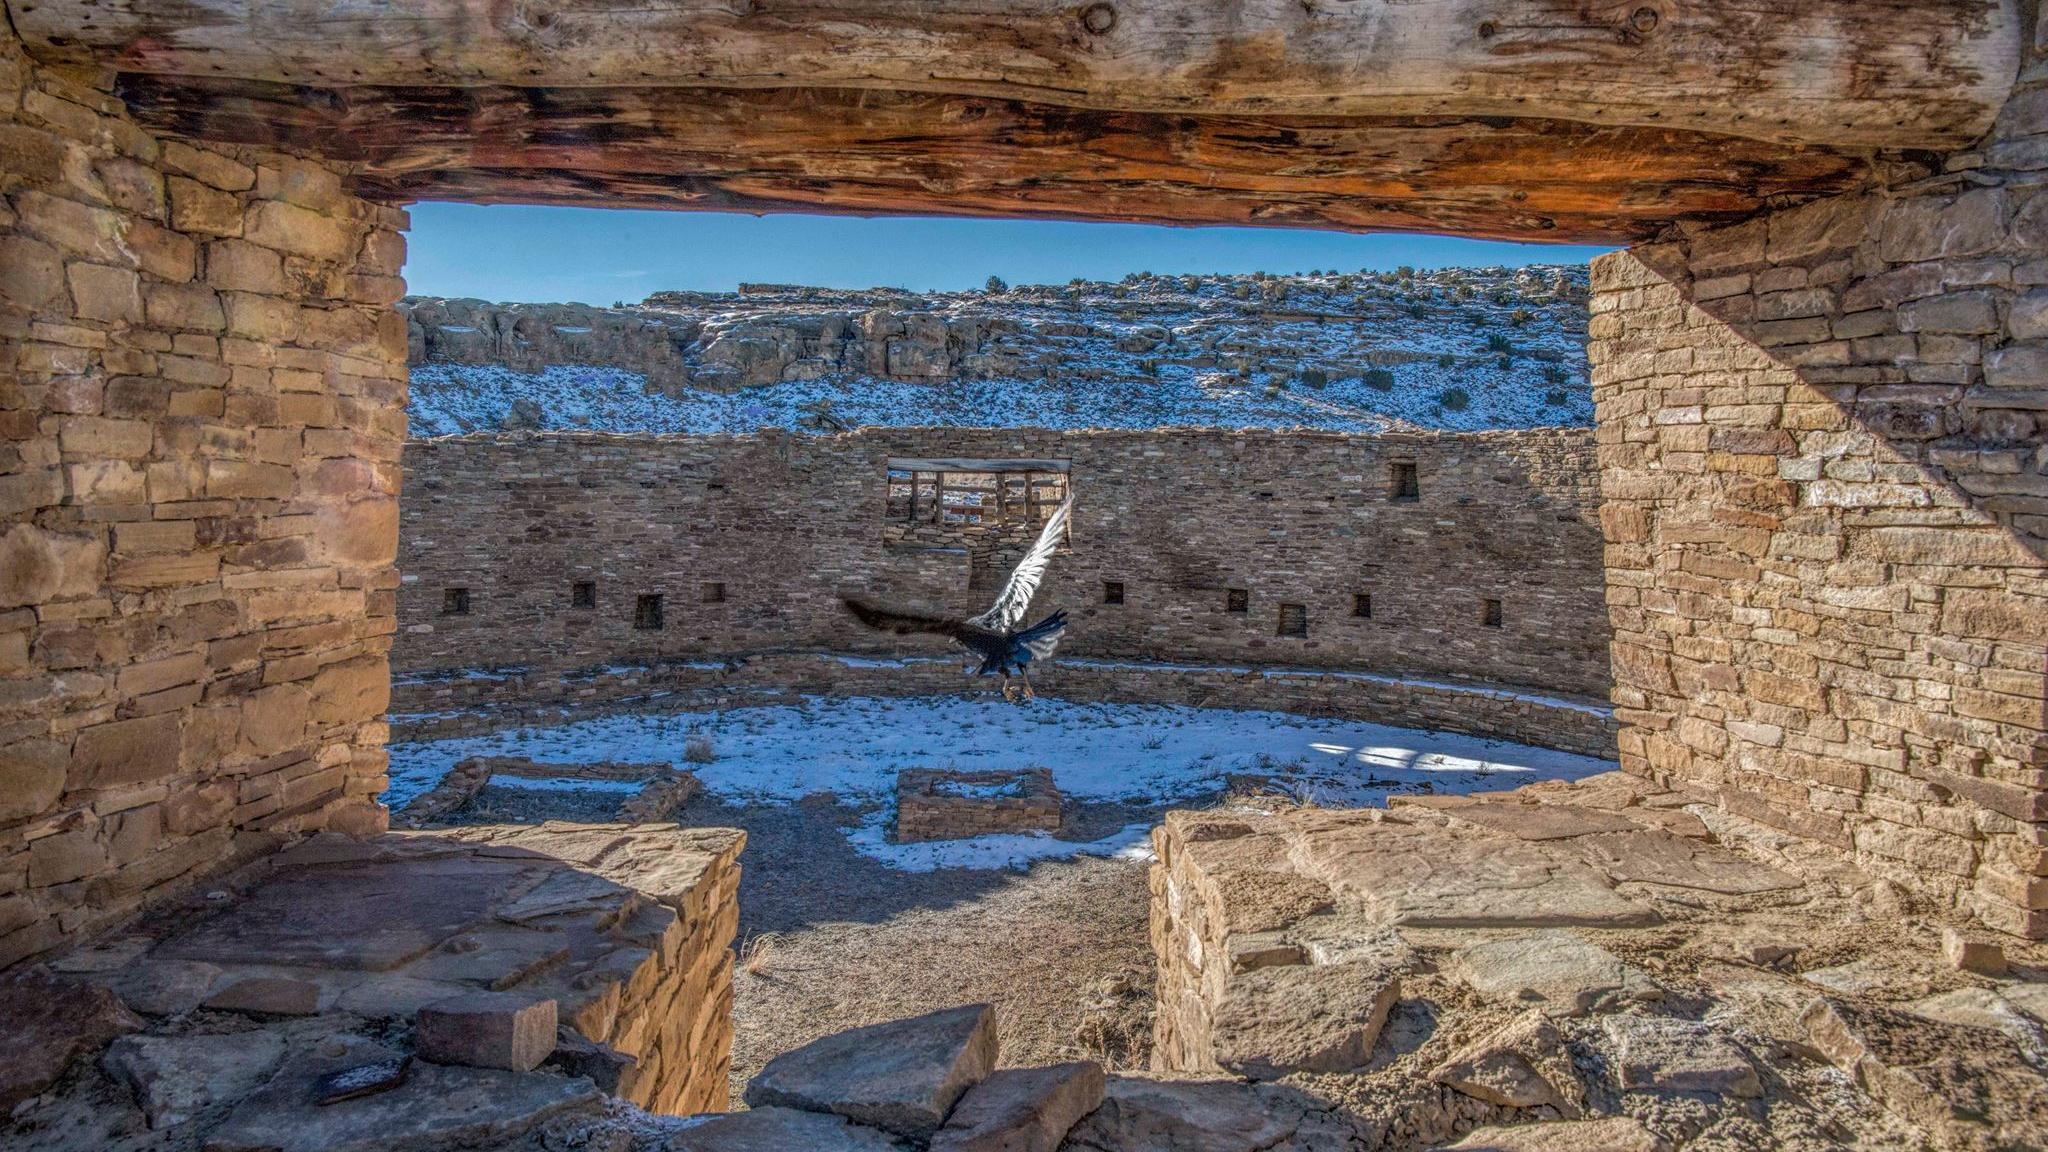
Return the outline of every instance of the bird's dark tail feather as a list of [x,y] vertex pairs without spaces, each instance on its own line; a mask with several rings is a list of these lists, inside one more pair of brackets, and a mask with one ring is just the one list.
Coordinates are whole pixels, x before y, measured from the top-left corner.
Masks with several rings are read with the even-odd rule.
[[1040,621],[1025,628],[1014,635],[1014,641],[1027,644],[1031,641],[1059,631],[1065,627],[1067,622],[1067,611],[1059,608]]

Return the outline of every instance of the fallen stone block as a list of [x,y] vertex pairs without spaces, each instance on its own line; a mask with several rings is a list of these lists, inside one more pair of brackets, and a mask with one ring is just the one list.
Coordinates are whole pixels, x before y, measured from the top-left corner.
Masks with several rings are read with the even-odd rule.
[[1750,1059],[1732,1039],[1704,1022],[1629,1014],[1602,1017],[1601,1025],[1614,1051],[1614,1067],[1625,1088],[1752,1097],[1762,1095],[1762,1083]]
[[143,1022],[127,1010],[113,993],[103,987],[57,977],[33,968],[0,978],[0,1026],[6,1041],[0,1044],[0,1114],[55,1083],[75,1056],[98,1051],[113,1037],[141,1029]]
[[1667,1152],[1669,1145],[1631,1117],[1611,1117],[1597,1120],[1566,1121],[1480,1128],[1455,1144],[1436,1149],[1432,1152]]
[[553,999],[537,999],[510,992],[484,992],[449,998],[420,1008],[415,1025],[415,1046],[421,1058],[436,1063],[525,1071],[538,1067],[555,1048],[557,1039],[557,1004]]
[[1514,1108],[1550,1107],[1568,1119],[1577,1119],[1583,1111],[1585,1094],[1558,1029],[1541,1010],[1533,1010],[1506,1026],[1452,1053],[1429,1073],[1429,1078],[1475,1098]]
[[606,1045],[590,1041],[566,1026],[558,1026],[555,1047],[544,1063],[566,1075],[586,1077],[609,1096],[630,1097],[638,1069],[636,1059]]
[[1100,1064],[1088,1061],[1042,1067],[999,1070],[965,1093],[931,1143],[931,1152],[1055,1152],[1073,1126],[1099,1106],[1104,1098],[1105,1076]]
[[699,779],[692,773],[680,772],[670,776],[649,781],[636,793],[621,804],[616,817],[620,822],[630,824],[655,823],[669,820],[674,812],[690,803],[701,790]]
[[747,1086],[744,1098],[750,1107],[785,1107],[843,1115],[852,1120],[918,1140],[928,1140],[937,1132],[960,1097],[992,1071],[998,1055],[994,1009],[984,1003],[840,1032],[773,1059]]
[[901,1146],[885,1132],[853,1124],[837,1115],[773,1106],[753,1108],[743,1112],[710,1116],[670,1137],[663,1146],[665,1152],[900,1152]]
[[280,1033],[260,1029],[247,1032],[163,1037],[128,1035],[114,1040],[101,1059],[103,1069],[132,1092],[151,1129],[164,1129],[186,1123],[212,1108],[233,1104],[265,1084],[284,1057],[287,1044]]
[[2004,975],[2008,966],[2002,945],[1995,941],[1961,931],[1953,927],[1944,927],[1942,934],[1942,954],[1947,963],[1960,970],[1991,976]]
[[1476,942],[1458,950],[1448,961],[1447,970],[1485,999],[1497,1003],[1525,1002],[1539,1004],[1554,1015],[1579,1015],[1623,992],[1629,972],[1619,957],[1568,930],[1556,929]]
[[1231,976],[1215,1009],[1213,1027],[1215,1061],[1222,1068],[1254,1080],[1274,1079],[1298,1071],[1335,1072],[1351,1070],[1366,1062],[1401,988],[1397,971],[1369,960],[1343,964],[1263,967]]

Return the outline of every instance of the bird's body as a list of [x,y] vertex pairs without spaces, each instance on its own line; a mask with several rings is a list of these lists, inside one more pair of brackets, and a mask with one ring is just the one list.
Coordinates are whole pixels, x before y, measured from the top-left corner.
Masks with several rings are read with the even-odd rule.
[[1033,662],[1049,659],[1068,624],[1065,610],[1056,610],[1030,626],[1019,627],[1052,555],[1064,535],[1071,504],[1070,496],[1047,520],[1037,541],[1013,572],[991,609],[964,621],[881,608],[850,597],[844,601],[850,611],[867,626],[900,635],[921,633],[947,636],[980,659],[974,674],[1003,676],[1005,697],[1015,698],[1011,677],[1022,678],[1022,699],[1032,698],[1028,669]]

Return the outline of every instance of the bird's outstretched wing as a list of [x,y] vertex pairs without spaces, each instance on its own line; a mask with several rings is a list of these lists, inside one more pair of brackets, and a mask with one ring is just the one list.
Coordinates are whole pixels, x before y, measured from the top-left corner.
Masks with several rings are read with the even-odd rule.
[[1010,631],[1021,622],[1042,579],[1052,556],[1065,536],[1072,500],[1071,493],[1051,514],[1033,546],[1012,572],[993,606],[986,612],[969,620],[970,624],[998,631]]
[[959,638],[968,626],[961,621],[882,608],[851,598],[844,598],[843,602],[852,614],[868,627],[900,635],[927,633]]

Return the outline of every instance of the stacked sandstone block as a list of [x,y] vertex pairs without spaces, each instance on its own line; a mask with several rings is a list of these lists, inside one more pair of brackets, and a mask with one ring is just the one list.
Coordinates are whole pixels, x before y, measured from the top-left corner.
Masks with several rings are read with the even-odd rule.
[[103,75],[38,67],[0,30],[0,455],[0,967],[130,914],[145,900],[325,826],[366,832],[380,826],[388,640],[394,629],[398,459],[405,430],[404,325],[389,306],[402,295],[405,213],[350,196],[336,171],[257,149],[206,149],[154,137],[131,122]]
[[896,835],[897,842],[963,839],[996,833],[1057,832],[1061,824],[1061,799],[1049,768],[1015,770],[969,771],[923,769],[907,770],[898,773]]
[[2048,936],[2048,457],[2048,80],[2039,44],[2030,69],[1981,148],[1949,158],[1944,173],[1890,191],[1834,198],[1596,260],[1590,351],[1598,412],[1617,714],[1624,768],[1708,795],[1735,813],[1854,853],[1863,865],[2010,933]]
[[670,1114],[722,1111],[729,1107],[733,942],[737,930],[739,861],[746,834],[732,829],[691,829],[550,823],[537,826],[476,826],[435,833],[504,853],[541,852],[615,886],[587,897],[607,904],[626,888],[634,894],[611,917],[613,935],[629,938],[633,947],[609,945],[598,973],[569,967],[518,983],[519,993],[556,999],[560,1022],[584,1038],[634,1058],[635,1066],[615,1085],[615,1094],[651,1111]]

